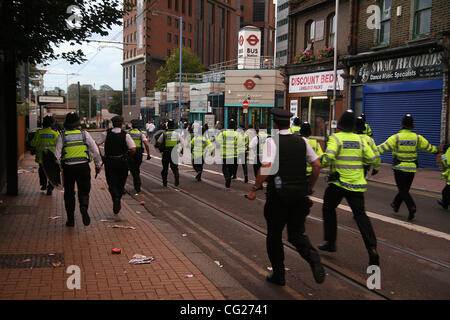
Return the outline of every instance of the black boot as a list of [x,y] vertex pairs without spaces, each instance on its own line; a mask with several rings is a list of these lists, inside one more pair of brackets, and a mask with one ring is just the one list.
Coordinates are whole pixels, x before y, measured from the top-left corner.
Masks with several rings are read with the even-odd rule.
[[196,176],[196,180],[200,182],[201,180],[201,174],[203,173],[199,172],[198,172]]
[[314,250],[310,250],[310,259],[309,263],[316,283],[323,283],[325,279],[325,271],[322,264],[321,263],[319,254]]
[[245,176],[244,183],[248,183],[248,176]]
[[71,213],[67,213],[67,219],[66,226],[69,227],[74,227],[74,214],[73,212]]
[[395,213],[396,211],[396,214],[399,210],[399,206],[398,208],[394,203],[392,203],[390,205],[393,209]]
[[412,221],[415,217],[416,209],[416,207],[412,207],[409,213],[408,220],[408,221]]
[[336,252],[337,251],[335,243],[331,243],[327,241],[323,244],[318,246],[319,249],[323,251],[334,252]]
[[284,286],[286,282],[285,281],[285,276],[284,272],[273,272],[265,277],[267,281],[280,286]]
[[368,253],[369,253],[369,266],[371,265],[375,265],[379,266],[379,256],[376,249],[374,248],[372,249],[370,249]]
[[438,201],[437,199],[437,202],[443,209],[447,210],[448,208],[448,204],[445,204],[440,198]]
[[175,176],[175,186],[178,186],[179,184],[179,176],[177,176],[179,175]]
[[121,208],[121,202],[120,198],[115,198],[117,199],[113,199],[113,210],[114,214],[118,214],[120,212]]
[[80,211],[82,216],[82,220],[84,225],[87,226],[90,224],[90,218],[88,212],[88,208],[83,206],[84,207],[80,207]]

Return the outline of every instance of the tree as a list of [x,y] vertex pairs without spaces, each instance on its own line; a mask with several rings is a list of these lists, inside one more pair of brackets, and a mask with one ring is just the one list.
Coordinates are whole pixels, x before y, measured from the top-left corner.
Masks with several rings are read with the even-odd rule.
[[[179,48],[167,59],[165,66],[160,68],[157,72],[157,80],[155,89],[158,91],[162,91],[167,83],[177,81],[177,75],[179,72]],[[189,48],[183,46],[182,51],[182,73],[199,73],[204,72],[206,68],[201,62],[200,58],[193,53]]]
[[[80,50],[56,54],[52,48],[68,41],[71,45],[80,44],[94,34],[107,35],[112,26],[120,23],[125,11],[133,7],[128,2],[117,0],[92,1],[88,0],[46,0],[24,1],[26,0],[0,1],[0,20],[4,31],[0,33],[0,89],[0,164],[7,164],[0,166],[0,189],[2,188],[6,175],[7,193],[11,195],[18,195],[17,156],[18,151],[17,128],[16,83],[16,67],[22,63],[44,64],[51,59],[62,58],[72,63],[80,63],[86,60],[84,53]],[[80,23],[78,27],[72,28],[67,27],[66,21],[72,18],[73,14],[66,12],[70,6],[76,6],[80,9],[76,16],[80,18]]]
[[122,92],[120,91],[116,92],[115,92],[112,97],[112,101],[108,104],[108,111],[111,113],[121,115],[122,113]]

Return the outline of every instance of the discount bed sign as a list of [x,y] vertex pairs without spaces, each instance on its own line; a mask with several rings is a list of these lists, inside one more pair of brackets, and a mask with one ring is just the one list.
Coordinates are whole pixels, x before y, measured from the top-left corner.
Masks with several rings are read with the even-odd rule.
[[[314,73],[303,74],[290,76],[289,81],[289,93],[317,92],[321,92],[334,89],[334,71],[329,71]],[[342,70],[337,70],[336,89],[339,90],[344,90],[344,79],[340,76],[345,72]]]

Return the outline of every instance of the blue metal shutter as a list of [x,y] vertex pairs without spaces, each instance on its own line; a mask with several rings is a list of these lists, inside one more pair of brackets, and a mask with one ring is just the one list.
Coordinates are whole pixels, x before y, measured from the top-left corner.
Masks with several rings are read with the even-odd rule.
[[[370,85],[364,86],[363,90],[364,100],[364,110],[367,122],[371,127],[373,131],[373,137],[377,145],[379,145],[392,135],[401,130],[401,121],[404,115],[409,113],[413,116],[415,128],[413,131],[420,134],[435,146],[439,146],[440,142],[441,117],[442,99],[442,80],[436,80],[414,81],[413,84],[420,84],[411,87],[416,91],[408,91],[410,82],[399,83],[390,86]],[[419,152],[419,167],[426,168],[437,168],[436,156],[428,153]],[[387,152],[382,155],[382,162],[392,163],[392,156],[391,152]],[[440,89],[433,89],[439,86],[440,82]],[[420,88],[425,90],[416,90]]]

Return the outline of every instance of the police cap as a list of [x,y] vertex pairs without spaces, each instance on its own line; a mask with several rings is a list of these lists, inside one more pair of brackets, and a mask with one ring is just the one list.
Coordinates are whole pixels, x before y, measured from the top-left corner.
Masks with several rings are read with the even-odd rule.
[[292,113],[287,110],[279,108],[272,108],[270,111],[273,116],[273,120],[276,121],[283,121],[290,120],[290,119],[293,115]]

